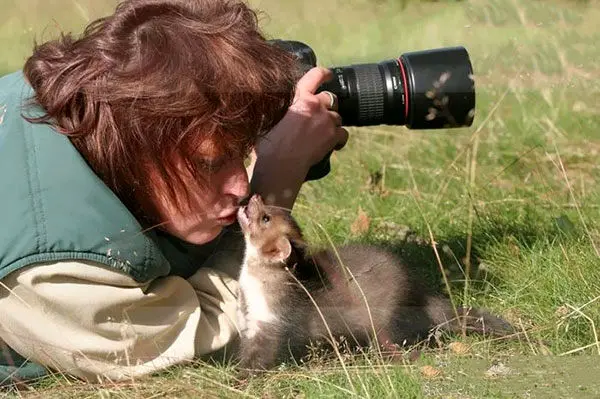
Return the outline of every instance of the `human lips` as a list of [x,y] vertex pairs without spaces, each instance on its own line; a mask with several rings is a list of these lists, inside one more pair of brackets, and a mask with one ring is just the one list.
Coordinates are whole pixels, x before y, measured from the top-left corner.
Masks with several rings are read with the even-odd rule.
[[237,209],[217,218],[220,224],[227,224],[225,225],[231,224],[235,222],[237,217]]

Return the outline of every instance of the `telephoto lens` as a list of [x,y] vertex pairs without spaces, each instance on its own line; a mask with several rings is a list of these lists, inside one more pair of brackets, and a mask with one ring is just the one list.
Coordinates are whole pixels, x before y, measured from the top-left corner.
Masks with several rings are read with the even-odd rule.
[[465,127],[471,126],[474,118],[475,110],[475,86],[472,67],[468,53],[464,47],[449,47],[429,50],[404,53],[399,58],[376,63],[354,65],[330,68],[334,74],[334,78],[320,87],[319,91],[326,90],[338,95],[339,113],[345,126],[389,125],[405,125],[411,129],[435,129]]
[[[338,98],[338,110],[344,126],[393,125],[405,125],[411,129],[434,129],[467,127],[472,125],[475,113],[475,83],[473,77],[473,70],[467,50],[461,46],[403,53],[400,57],[376,63],[358,64],[330,68],[334,75],[333,79],[319,87],[318,92],[326,90],[335,94]],[[317,65],[317,58],[311,47],[299,41],[274,39],[269,41],[295,55],[305,71]]]

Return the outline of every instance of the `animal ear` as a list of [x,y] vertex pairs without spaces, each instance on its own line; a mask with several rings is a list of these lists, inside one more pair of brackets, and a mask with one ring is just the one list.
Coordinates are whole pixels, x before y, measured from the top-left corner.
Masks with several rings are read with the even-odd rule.
[[290,241],[287,238],[281,237],[265,245],[262,249],[263,255],[269,259],[274,262],[282,262],[286,261],[289,257],[291,253],[292,249]]

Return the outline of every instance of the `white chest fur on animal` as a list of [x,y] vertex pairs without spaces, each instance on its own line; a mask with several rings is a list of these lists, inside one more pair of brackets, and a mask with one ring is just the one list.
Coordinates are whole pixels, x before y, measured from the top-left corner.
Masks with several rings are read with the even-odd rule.
[[264,290],[264,282],[252,275],[251,271],[249,270],[252,266],[253,261],[256,261],[253,255],[257,251],[251,244],[247,248],[244,262],[242,266],[239,281],[241,291],[239,295],[243,295],[243,301],[245,305],[245,309],[238,309],[238,315],[242,332],[247,338],[251,338],[255,336],[259,330],[259,322],[267,323],[275,321],[276,317],[269,307]]

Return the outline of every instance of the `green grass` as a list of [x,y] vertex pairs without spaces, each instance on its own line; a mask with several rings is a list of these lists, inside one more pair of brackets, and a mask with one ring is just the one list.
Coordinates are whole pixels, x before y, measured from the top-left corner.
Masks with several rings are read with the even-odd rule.
[[[262,24],[270,36],[301,40],[313,46],[322,65],[343,65],[354,62],[378,62],[406,51],[461,44],[469,50],[477,77],[477,115],[473,128],[437,131],[413,131],[400,127],[351,128],[351,138],[345,149],[332,156],[333,172],[325,179],[305,185],[294,212],[314,244],[342,244],[351,240],[384,241],[432,277],[432,284],[444,285],[435,273],[440,267],[429,239],[433,238],[451,282],[451,293],[458,302],[490,308],[522,328],[522,337],[514,342],[494,342],[481,338],[455,339],[467,344],[467,353],[460,355],[445,347],[425,352],[415,364],[384,365],[375,357],[339,360],[316,359],[300,367],[286,367],[240,388],[229,368],[204,364],[171,370],[152,379],[123,384],[88,386],[60,377],[47,379],[23,396],[64,397],[155,397],[213,397],[425,397],[592,397],[600,395],[597,361],[600,349],[597,336],[600,323],[600,183],[600,27],[600,3],[596,1],[476,0],[457,2],[407,2],[387,0],[305,1],[254,0],[250,2],[267,12]],[[79,29],[87,20],[108,11],[115,2],[90,1],[16,2],[0,0],[5,17],[0,29],[2,48],[0,74],[20,67],[34,35],[56,33],[55,23],[69,29]],[[371,221],[368,231],[353,235],[351,227],[361,208]],[[485,372],[500,361],[511,371],[492,378]],[[426,241],[404,240],[401,227],[407,226]],[[429,365],[442,374],[427,378],[422,367]],[[463,273],[467,263],[473,265],[469,278]]]

